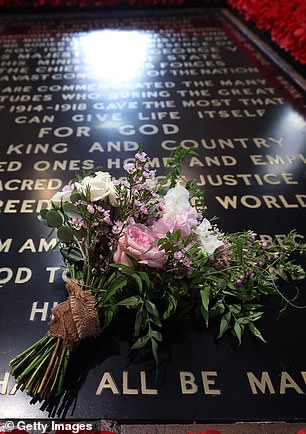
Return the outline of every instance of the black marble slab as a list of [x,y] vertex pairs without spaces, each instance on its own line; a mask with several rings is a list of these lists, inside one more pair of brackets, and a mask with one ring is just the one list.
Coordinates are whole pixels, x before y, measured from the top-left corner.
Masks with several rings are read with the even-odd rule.
[[[120,178],[122,164],[132,158],[141,144],[152,159],[152,166],[161,177],[166,174],[166,159],[177,145],[196,148],[199,157],[187,157],[183,171],[187,178],[195,178],[205,191],[209,218],[217,214],[219,226],[227,232],[250,228],[266,239],[296,229],[300,239],[305,235],[306,190],[305,185],[306,142],[305,95],[282,70],[268,59],[224,17],[220,9],[204,11],[156,13],[107,17],[97,14],[84,16],[19,18],[5,17],[0,21],[0,217],[1,221],[0,268],[0,418],[44,418],[51,414],[38,403],[32,405],[26,393],[15,392],[8,365],[12,358],[46,331],[53,304],[66,298],[60,256],[56,253],[46,254],[48,232],[37,219],[37,214],[49,198],[80,171],[98,166]],[[278,302],[267,304],[267,314],[260,326],[269,344],[264,344],[246,335],[240,348],[230,335],[217,342],[214,330],[206,331],[187,318],[165,324],[159,378],[155,383],[154,363],[145,351],[131,354],[125,330],[130,322],[128,317],[100,338],[82,344],[76,371],[70,374],[72,383],[81,378],[84,382],[73,402],[57,409],[56,417],[153,422],[277,420],[305,420],[306,364],[305,356],[306,322],[305,309],[289,309],[285,316],[277,321]],[[300,305],[306,304],[305,285],[301,287]]]

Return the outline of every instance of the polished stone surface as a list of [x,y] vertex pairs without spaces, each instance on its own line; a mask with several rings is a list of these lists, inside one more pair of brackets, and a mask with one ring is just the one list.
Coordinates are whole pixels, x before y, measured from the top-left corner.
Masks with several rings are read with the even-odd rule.
[[[46,331],[53,304],[66,298],[60,270],[61,260],[57,253],[45,254],[47,232],[37,220],[37,212],[55,192],[69,181],[79,171],[99,166],[119,177],[123,162],[130,160],[141,143],[159,174],[164,176],[166,159],[177,145],[196,147],[199,157],[187,158],[183,171],[187,178],[194,177],[205,190],[209,217],[219,216],[218,226],[229,232],[250,228],[262,236],[281,235],[294,228],[302,238],[305,234],[305,209],[306,205],[304,148],[306,140],[305,96],[283,72],[262,54],[217,10],[177,13],[125,16],[121,14],[106,18],[98,15],[63,19],[59,17],[23,19],[4,17],[0,23],[0,119],[1,125],[0,172],[1,237],[0,292],[0,418],[45,417],[51,414],[77,418],[102,418],[122,421],[167,422],[258,420],[305,420],[305,310],[291,309],[277,322],[278,303],[267,304],[267,314],[260,326],[269,344],[263,344],[246,335],[240,348],[230,335],[217,342],[212,333],[192,326],[190,320],[169,321],[164,331],[159,378],[154,382],[154,364],[146,352],[131,355],[126,337],[129,318],[97,340],[84,343],[70,383],[84,382],[65,408],[58,405],[54,413],[42,410],[39,403],[29,405],[30,399],[25,393],[14,393],[14,383],[9,374],[8,361]],[[109,390],[99,391],[99,384],[104,375],[112,375],[120,394],[114,394]],[[265,391],[253,393],[249,382],[250,375],[267,380]],[[195,393],[183,394],[182,383],[184,378],[197,385]],[[123,382],[127,388],[137,389],[137,395],[123,393]],[[211,382],[209,392],[203,386],[203,378]],[[298,302],[306,305],[305,292]]]

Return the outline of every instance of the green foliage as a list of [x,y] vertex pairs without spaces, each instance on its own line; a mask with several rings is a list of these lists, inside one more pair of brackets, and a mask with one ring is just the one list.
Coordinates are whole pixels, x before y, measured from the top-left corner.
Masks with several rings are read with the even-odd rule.
[[45,215],[45,219],[48,226],[51,227],[59,228],[62,224],[63,223],[63,219],[61,215],[58,211],[54,210],[49,210]]
[[[113,207],[103,201],[96,204],[91,202],[90,188],[81,191],[72,190],[70,200],[58,205],[52,203],[52,210],[42,209],[39,217],[43,224],[57,231],[60,250],[69,276],[82,283],[85,289],[90,289],[95,296],[103,330],[119,317],[122,310],[128,310],[134,319],[132,349],[150,348],[157,364],[158,358],[158,347],[162,339],[162,327],[165,321],[175,314],[188,314],[208,327],[214,322],[218,327],[217,339],[221,339],[227,333],[233,335],[238,344],[242,342],[244,333],[248,332],[261,341],[266,342],[257,326],[264,313],[264,299],[277,295],[283,303],[279,314],[284,313],[288,306],[296,306],[299,289],[290,290],[293,281],[299,281],[305,278],[305,269],[295,261],[294,255],[305,254],[306,250],[305,244],[296,244],[294,232],[289,232],[280,244],[275,240],[269,243],[256,239],[251,231],[246,231],[217,235],[224,245],[211,255],[203,249],[194,234],[183,236],[181,229],[168,232],[149,246],[146,254],[158,249],[165,252],[167,259],[166,267],[155,269],[138,262],[133,256],[127,255],[130,265],[113,263],[113,253],[129,221],[146,224],[146,220],[160,217],[157,205],[166,192],[166,186],[173,188],[181,179],[181,169],[186,155],[197,155],[193,149],[185,149],[179,146],[171,155],[168,161],[169,174],[153,190],[139,188],[141,183],[145,184],[149,174],[148,159],[138,160],[133,169],[126,174],[127,184],[117,187],[117,206]],[[203,215],[205,208],[203,191],[198,189],[195,180],[185,183],[197,212]],[[137,203],[142,203],[146,211],[142,214],[137,207]],[[112,234],[111,243],[109,237],[115,221],[118,226]],[[286,289],[281,290],[279,283],[286,282]],[[105,220],[105,209],[109,220]],[[77,180],[82,183],[82,176]]]
[[[305,270],[296,260],[297,255],[306,253],[306,244],[296,244],[294,232],[289,232],[280,244],[275,241],[267,243],[257,239],[251,231],[225,234],[210,226],[210,222],[197,226],[206,209],[202,192],[193,180],[186,182],[187,198],[184,204],[195,216],[189,231],[172,229],[157,240],[151,223],[163,217],[163,197],[166,193],[166,186],[175,187],[178,181],[184,181],[180,174],[184,159],[187,155],[196,155],[195,150],[183,148],[179,146],[169,158],[168,165],[170,172],[161,183],[152,186],[153,173],[150,169],[149,158],[141,151],[135,155],[135,162],[125,166],[126,176],[124,182],[108,185],[110,189],[105,191],[104,180],[100,181],[104,190],[100,200],[94,200],[90,186],[90,176],[96,177],[94,183],[96,190],[98,173],[84,174],[77,178],[74,189],[59,202],[54,198],[50,202],[51,209],[42,209],[38,219],[51,230],[49,236],[56,231],[59,240],[54,249],[59,247],[68,277],[93,294],[102,332],[125,311],[134,319],[131,349],[136,350],[149,347],[158,368],[158,349],[162,339],[162,328],[166,320],[177,313],[183,315],[187,314],[207,327],[214,323],[218,328],[217,339],[221,339],[226,333],[232,335],[240,346],[246,331],[261,341],[266,342],[257,326],[264,313],[264,299],[277,296],[282,302],[280,316],[290,306],[305,308],[296,304],[299,288],[291,289],[292,283],[305,279]],[[11,361],[12,371],[20,387],[39,399],[53,398],[64,393],[64,379],[70,355],[70,351],[63,339],[47,335]],[[138,240],[127,246],[128,231],[130,225],[140,232]],[[156,240],[142,255],[142,239]],[[150,262],[155,253],[163,257],[164,265]],[[122,254],[124,264],[115,263],[114,252]],[[207,240],[216,247],[213,251],[205,245]],[[110,177],[107,173],[101,175],[107,184]],[[172,228],[184,226],[172,220]],[[175,216],[180,207],[174,206]],[[85,174],[89,178],[82,184]],[[108,198],[111,189],[114,197]],[[140,242],[140,252],[135,251]],[[139,230],[144,224],[146,231]],[[191,199],[195,209],[190,208]],[[284,290],[280,282],[285,282]]]
[[169,182],[170,182],[170,188],[174,188],[181,176],[182,166],[185,159],[187,155],[198,155],[192,148],[183,148],[182,146],[178,146],[172,153],[169,158],[167,162],[167,166],[171,169],[169,174],[165,178],[161,185],[161,187]]
[[74,237],[73,230],[70,228],[66,226],[60,226],[57,231],[57,235],[60,241],[64,243],[69,243],[67,242],[73,241]]
[[79,218],[82,216],[81,211],[78,207],[69,202],[67,202],[62,205],[62,209],[65,214],[68,218]]

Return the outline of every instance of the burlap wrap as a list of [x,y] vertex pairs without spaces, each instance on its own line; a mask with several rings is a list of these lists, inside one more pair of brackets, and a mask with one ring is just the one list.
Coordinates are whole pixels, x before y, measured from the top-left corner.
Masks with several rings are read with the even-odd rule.
[[68,299],[55,307],[52,312],[54,317],[50,322],[48,332],[50,335],[62,338],[65,345],[72,349],[84,338],[97,335],[100,329],[98,313],[95,307],[95,299],[89,290],[82,290],[81,287],[75,282],[69,280],[66,286],[69,294]]

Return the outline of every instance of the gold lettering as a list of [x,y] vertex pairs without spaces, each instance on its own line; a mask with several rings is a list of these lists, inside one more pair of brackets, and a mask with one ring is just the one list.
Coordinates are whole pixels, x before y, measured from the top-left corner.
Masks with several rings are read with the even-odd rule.
[[[252,208],[258,208],[261,206],[261,202],[259,198],[255,196],[250,195],[246,195],[241,197],[241,202],[245,207]],[[249,203],[252,202],[254,203]]]
[[138,395],[139,392],[138,389],[132,389],[128,387],[128,373],[127,371],[123,371],[123,395]]
[[201,374],[202,374],[202,378],[204,390],[205,394],[210,395],[219,395],[221,394],[221,390],[217,389],[212,389],[211,386],[215,386],[215,380],[213,379],[208,378],[211,377],[215,377],[217,376],[217,372],[213,371],[202,371]]
[[2,380],[0,380],[1,392],[0,392],[3,396],[4,395],[7,393],[9,378],[10,378],[10,374],[9,372],[5,372],[4,376]]
[[50,273],[49,278],[49,283],[54,283],[55,277],[55,275],[56,271],[60,270],[60,267],[46,267],[46,271]]
[[302,390],[292,378],[289,374],[289,373],[285,371],[286,372],[282,372],[281,377],[280,390],[280,394],[284,394],[286,393],[286,389],[291,388],[292,388],[299,394],[304,394],[303,390]]
[[158,393],[157,389],[151,389],[147,388],[146,375],[147,374],[143,371],[140,372],[141,388],[141,393],[144,395],[157,395]]
[[258,393],[258,388],[264,395],[266,392],[266,388],[268,388],[270,394],[275,394],[275,391],[273,386],[268,371],[263,371],[261,377],[260,381],[252,372],[247,372],[248,381],[251,388],[253,394],[257,395]]
[[180,382],[181,386],[182,394],[193,394],[197,393],[198,389],[198,387],[196,383],[195,384],[195,379],[194,375],[190,372],[181,371],[180,374]]
[[99,395],[103,393],[104,389],[110,389],[114,395],[119,395],[120,393],[116,384],[110,372],[105,372],[103,375],[99,385],[96,392],[96,395]]
[[0,241],[0,252],[4,252],[3,251],[6,253],[9,252],[11,246],[12,240],[12,238],[10,238],[6,239],[6,240],[2,242],[1,238]]
[[[42,308],[38,308],[38,301],[34,301],[36,302],[33,302],[29,320],[33,322],[36,318],[36,314],[41,314],[41,321],[46,321],[47,319],[48,312],[49,308],[49,302],[44,302]],[[58,303],[58,302],[54,302],[53,305],[53,309]]]

